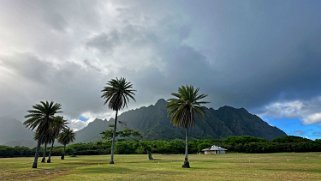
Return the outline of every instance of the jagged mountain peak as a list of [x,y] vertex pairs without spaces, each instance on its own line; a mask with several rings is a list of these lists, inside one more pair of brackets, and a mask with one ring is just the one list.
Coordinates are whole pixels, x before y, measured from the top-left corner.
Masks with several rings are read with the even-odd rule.
[[161,98],[162,99],[157,100],[157,103],[156,101],[155,106],[162,106],[167,104],[167,101],[166,100]]
[[[206,109],[206,114],[203,118],[197,117],[195,126],[190,129],[190,136],[196,138],[219,138],[237,135],[244,135],[255,136],[270,139],[277,137],[286,135],[283,131],[275,127],[269,125],[257,116],[250,113],[245,108],[236,108],[229,106],[223,106],[217,110],[210,108]],[[168,139],[183,138],[185,133],[183,129],[176,128],[171,125],[168,116],[166,108],[166,99],[159,99],[155,104],[147,107],[143,107],[125,112],[118,116],[118,120],[124,124],[119,124],[120,129],[126,127],[138,130],[142,133],[145,139]],[[94,141],[101,139],[100,133],[107,128],[111,121],[99,122],[102,124],[97,124],[96,131],[91,125],[90,129],[96,136],[90,136],[89,132],[85,130],[90,128],[84,128],[82,132],[77,132],[78,138],[82,137],[86,137],[86,139],[80,139],[76,142]],[[95,140],[90,139],[95,137]],[[84,136],[78,136],[82,134]]]

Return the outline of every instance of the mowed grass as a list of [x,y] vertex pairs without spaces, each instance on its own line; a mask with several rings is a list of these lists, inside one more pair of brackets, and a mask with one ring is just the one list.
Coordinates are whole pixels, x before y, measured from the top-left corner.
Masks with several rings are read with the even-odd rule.
[[0,158],[0,180],[20,180],[24,181],[31,180],[80,180],[84,181],[91,180],[129,180],[133,181],[150,180],[172,180],[183,181],[195,180],[199,181],[208,180],[244,180],[248,181],[255,180],[321,180],[321,153],[286,153],[264,154],[245,154],[231,153],[223,155],[199,155],[191,154],[190,159],[191,169],[185,169],[181,168],[184,156],[182,155],[166,155],[154,154],[155,161],[147,161],[147,155],[116,155],[115,158],[116,165],[108,165],[109,155],[67,157],[62,162],[59,157],[53,157],[53,163],[39,163],[38,169],[32,169],[31,166],[33,159],[32,157],[24,158]]

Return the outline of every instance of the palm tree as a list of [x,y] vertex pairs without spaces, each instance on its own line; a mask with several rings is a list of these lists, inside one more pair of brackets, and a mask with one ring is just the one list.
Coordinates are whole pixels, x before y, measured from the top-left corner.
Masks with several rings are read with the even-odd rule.
[[37,104],[31,107],[34,109],[28,110],[28,114],[24,117],[27,119],[24,123],[24,125],[32,130],[36,130],[36,135],[38,134],[36,151],[35,152],[34,162],[33,163],[32,168],[37,168],[38,158],[38,153],[40,146],[43,142],[45,138],[46,135],[45,135],[49,128],[52,121],[53,121],[55,113],[61,113],[61,105],[57,103],[45,101],[41,101],[40,104]]
[[65,152],[66,145],[75,140],[75,134],[70,128],[67,128],[63,129],[61,133],[60,133],[58,138],[58,142],[64,145],[63,153],[61,157],[61,160],[64,160]]
[[50,149],[48,158],[47,163],[51,163],[51,156],[53,148],[54,142],[55,144],[55,139],[58,138],[59,134],[62,131],[60,130],[66,129],[67,120],[65,120],[62,116],[58,116],[54,118],[53,124],[50,128],[49,131],[50,139],[49,143],[51,143],[51,149]]
[[135,101],[134,95],[136,90],[132,89],[133,85],[129,82],[127,82],[125,78],[119,78],[121,79],[116,78],[109,81],[102,91],[102,95],[101,97],[105,99],[105,100],[104,104],[108,104],[108,107],[113,110],[116,111],[115,116],[115,121],[113,127],[113,136],[111,150],[111,157],[110,164],[114,164],[114,151],[115,141],[117,126],[117,120],[118,112],[119,110],[124,108],[128,104],[130,99],[134,100]]
[[181,166],[184,168],[190,168],[188,157],[188,128],[193,126],[195,123],[195,115],[204,115],[204,111],[205,109],[206,108],[201,105],[209,102],[200,101],[208,95],[203,94],[199,94],[199,88],[195,89],[193,86],[189,86],[188,85],[179,87],[177,94],[176,92],[171,94],[176,98],[172,98],[168,100],[167,107],[171,123],[175,126],[185,128],[186,137],[185,140],[185,160],[183,165]]

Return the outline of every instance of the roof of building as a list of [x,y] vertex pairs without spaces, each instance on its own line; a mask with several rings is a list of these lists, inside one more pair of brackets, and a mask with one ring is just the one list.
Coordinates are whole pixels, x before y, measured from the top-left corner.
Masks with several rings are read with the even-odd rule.
[[201,151],[226,151],[227,149],[214,145],[209,148],[206,148]]

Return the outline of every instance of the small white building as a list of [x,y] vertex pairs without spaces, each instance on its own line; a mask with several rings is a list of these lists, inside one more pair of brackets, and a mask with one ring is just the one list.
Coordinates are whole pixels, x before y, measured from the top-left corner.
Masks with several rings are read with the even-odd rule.
[[225,153],[227,149],[214,145],[209,148],[206,148],[201,151],[205,153],[203,154],[225,154]]

